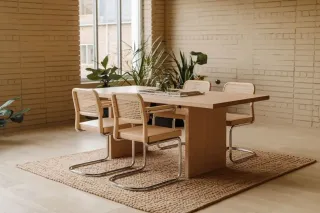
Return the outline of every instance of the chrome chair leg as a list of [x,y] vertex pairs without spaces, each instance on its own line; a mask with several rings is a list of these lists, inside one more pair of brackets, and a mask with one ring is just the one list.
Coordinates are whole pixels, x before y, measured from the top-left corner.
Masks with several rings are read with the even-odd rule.
[[155,122],[156,116],[154,114],[152,117],[152,126],[155,126]]
[[[166,146],[161,147],[159,143],[157,146],[160,150],[164,150],[174,148],[178,146],[178,144],[174,144]],[[174,118],[173,117],[172,124],[172,128],[176,129],[174,128],[176,128],[175,123],[176,119]],[[155,121],[154,124],[152,125],[155,125]],[[154,118],[155,120],[155,117]]]
[[[152,122],[152,126],[155,126],[155,121],[156,117],[157,116],[153,115]],[[161,147],[158,143],[157,147],[160,149],[163,149],[163,147]],[[172,148],[171,146],[170,148]]]
[[107,141],[107,155],[105,158],[97,160],[86,162],[70,166],[69,169],[70,171],[79,175],[90,177],[101,177],[105,176],[126,170],[131,169],[135,162],[135,144],[133,140],[132,143],[132,156],[133,156],[131,165],[129,166],[124,167],[108,171],[100,173],[86,173],[76,169],[87,166],[105,162],[110,161],[108,158],[109,156],[109,149],[108,151],[109,143],[109,138]]
[[[128,177],[141,172],[146,166],[147,161],[146,157],[147,153],[146,151],[148,145],[146,144],[143,145],[143,166],[139,168],[123,173],[119,174],[113,176],[109,179],[114,186],[127,190],[132,191],[148,191],[156,189],[176,182],[179,181],[180,178],[182,174],[182,145],[181,140],[178,136],[178,138],[175,138],[175,140],[178,140],[178,149],[179,153],[178,158],[178,173],[176,178],[170,179],[150,186],[144,187],[133,187],[127,186],[117,183],[115,181],[123,178]],[[159,142],[161,143],[166,142],[168,141],[162,141],[164,142]]]
[[[158,143],[157,147],[161,150],[164,150],[173,148],[178,147],[178,144],[174,144],[165,146],[160,146]],[[172,128],[176,129],[174,128],[176,128],[175,122],[176,124],[176,120],[174,117],[172,123]],[[185,145],[185,142],[181,142],[182,145]]]
[[176,127],[176,120],[177,119],[173,118],[172,123],[172,128],[175,129]]
[[[178,147],[178,144],[173,144],[165,146],[160,146],[158,143],[157,147],[161,150],[165,150],[174,148]],[[181,145],[185,145],[185,142],[181,142]]]
[[[258,155],[253,151],[248,149],[246,149],[239,147],[233,147],[232,140],[232,136],[233,128],[237,126],[231,126],[230,130],[229,131],[229,147],[227,147],[227,150],[229,150],[229,159],[234,163],[239,163],[249,159],[256,156]],[[247,153],[251,154],[250,155],[240,159],[235,160],[233,157],[233,155],[232,151],[241,151]]]

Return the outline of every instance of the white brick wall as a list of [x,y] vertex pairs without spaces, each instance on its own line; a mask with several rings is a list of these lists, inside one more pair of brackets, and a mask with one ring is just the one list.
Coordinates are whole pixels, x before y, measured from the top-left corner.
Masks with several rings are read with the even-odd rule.
[[[319,127],[320,84],[320,0],[243,0],[239,1],[233,0],[216,1],[212,0],[202,0],[198,1],[186,0],[166,0],[164,9],[160,6],[159,11],[165,10],[165,26],[164,30],[167,47],[177,51],[181,49],[186,52],[193,50],[206,52],[209,56],[209,64],[200,68],[199,72],[206,76],[214,83],[214,79],[222,79],[222,84],[228,81],[241,81],[252,82],[256,85],[257,93],[271,95],[270,101],[255,104],[258,120],[267,120],[271,122],[291,123],[311,127]],[[222,85],[218,86],[214,85],[214,90],[220,90]],[[243,111],[242,107],[238,111]]]
[[144,39],[149,41],[151,43],[150,44],[159,37],[163,37],[165,33],[165,0],[144,0],[143,3],[143,35]]

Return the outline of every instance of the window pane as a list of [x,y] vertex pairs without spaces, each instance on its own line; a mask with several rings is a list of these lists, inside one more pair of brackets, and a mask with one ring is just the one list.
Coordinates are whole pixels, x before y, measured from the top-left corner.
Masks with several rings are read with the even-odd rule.
[[93,1],[91,0],[80,0],[79,8],[80,20],[80,24],[84,25],[93,24]]
[[87,64],[91,66],[93,66],[94,62],[94,46],[92,45],[87,45],[87,55],[88,53],[87,60]]
[[99,61],[102,61],[105,56],[109,55],[109,66],[113,65],[117,65],[117,27],[116,23],[117,19],[117,1],[115,0],[99,0],[99,20],[98,37],[99,57]]
[[[119,67],[118,60],[119,53],[117,47],[118,40],[117,27],[117,0],[96,0],[98,5],[98,12],[97,16],[98,20],[98,26],[93,27],[95,13],[93,0],[80,0],[80,44],[81,76],[82,80],[87,80],[86,76],[90,73],[85,70],[88,67],[96,67],[96,61],[101,62],[108,54],[109,58],[109,67],[114,65]],[[131,64],[132,56],[131,47],[133,44],[138,45],[136,33],[137,29],[133,34],[132,29],[132,22],[134,17],[135,23],[139,23],[138,22],[136,17],[140,14],[137,8],[137,13],[132,14],[132,5],[137,4],[138,0],[122,0],[122,52],[122,59],[123,71],[129,71],[130,69],[127,63]],[[95,40],[94,31],[96,27],[98,27],[98,31],[97,33],[98,37],[97,46],[99,47],[95,47]],[[96,58],[96,48],[98,49],[98,58]],[[139,26],[134,23],[135,28]]]
[[80,0],[80,15],[92,15],[93,13],[92,0]]
[[117,1],[115,0],[100,0],[99,14],[100,22],[101,23],[111,23],[116,24],[117,18]]
[[93,17],[93,1],[91,0],[80,0],[80,12],[79,10],[80,18],[80,45],[81,75],[81,79],[83,80],[87,80],[87,74],[89,74],[89,72],[85,70],[86,68],[91,67],[91,68],[95,65],[93,64],[94,58],[94,38]]
[[125,22],[131,22],[131,15],[132,7],[131,9],[132,4],[132,0],[122,0],[122,21]]
[[[131,67],[132,59],[132,52],[133,46],[135,42],[133,42],[132,31],[132,13],[131,15],[132,8],[132,4],[136,1],[128,0],[122,0],[122,64],[123,70],[121,71],[125,72],[130,71]],[[138,16],[138,13],[134,14]]]
[[80,45],[80,54],[81,66],[86,64],[87,63],[86,60],[87,55],[86,52],[86,45]]

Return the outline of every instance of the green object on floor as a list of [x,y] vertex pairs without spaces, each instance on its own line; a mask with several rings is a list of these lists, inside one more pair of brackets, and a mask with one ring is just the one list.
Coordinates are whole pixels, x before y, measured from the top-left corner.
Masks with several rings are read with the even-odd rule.
[[5,127],[7,123],[11,121],[17,123],[22,123],[24,119],[24,114],[29,111],[30,111],[30,108],[28,108],[15,112],[12,110],[7,108],[11,105],[11,104],[20,99],[20,97],[16,97],[7,101],[1,106],[0,107],[0,127]]

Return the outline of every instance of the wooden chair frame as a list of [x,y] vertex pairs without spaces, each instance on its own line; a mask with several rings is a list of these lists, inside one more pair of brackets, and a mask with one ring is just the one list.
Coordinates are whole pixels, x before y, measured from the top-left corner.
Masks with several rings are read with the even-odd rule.
[[[251,124],[253,123],[255,119],[254,110],[254,102],[250,103],[251,113],[252,120],[251,121],[247,123],[243,123],[234,125],[231,125],[229,131],[229,145],[227,148],[227,149],[229,152],[229,159],[234,163],[239,163],[249,159],[256,156],[257,155],[254,151],[247,149],[233,146],[233,129],[236,127],[238,127]],[[241,87],[244,88],[249,88],[249,92],[250,90],[251,94],[255,94],[255,88],[254,84],[250,83],[236,82],[228,82],[224,85],[223,89],[224,93],[227,89],[229,87],[227,86],[240,87],[238,91],[241,91]],[[233,151],[240,151],[242,152],[249,153],[249,155],[243,158],[237,160],[233,158]],[[245,91],[245,93],[248,93],[248,91]]]
[[[107,154],[105,158],[73,165],[69,167],[69,170],[74,173],[84,176],[91,177],[102,177],[129,169],[131,169],[134,163],[129,166],[124,167],[104,172],[93,174],[95,173],[88,173],[78,170],[79,168],[105,162],[110,161],[109,156],[109,138],[112,134],[112,132],[105,133],[103,127],[103,107],[107,106],[101,103],[98,94],[95,90],[91,89],[86,89],[74,88],[72,91],[72,95],[74,104],[75,112],[75,127],[76,131],[83,131],[81,128],[81,124],[80,119],[81,115],[88,116],[97,117],[99,122],[98,129],[99,133],[106,138],[106,150]],[[89,112],[81,109],[81,105],[79,102],[79,98],[78,93],[84,93],[92,96],[94,100],[89,100],[85,101],[91,106],[91,103],[97,107],[94,113],[93,111]]]
[[[118,94],[112,94],[112,101],[114,116],[114,128],[113,135],[114,139],[118,141],[123,140],[119,135],[119,122],[122,121],[127,123],[131,123],[133,127],[136,125],[142,125],[143,131],[143,140],[138,142],[143,142],[143,166],[124,173],[118,174],[113,176],[109,179],[115,186],[126,190],[135,191],[147,191],[159,188],[176,182],[180,179],[182,172],[182,146],[180,137],[177,137],[155,142],[149,143],[148,135],[147,114],[151,113],[150,114],[158,112],[171,111],[175,110],[175,106],[171,105],[165,105],[153,107],[146,107],[142,98],[140,94]],[[179,151],[178,160],[178,172],[177,177],[172,179],[166,180],[156,184],[150,186],[144,187],[133,187],[122,185],[116,182],[116,180],[130,176],[139,173],[144,170],[146,166],[147,152],[147,147],[167,142],[174,140],[178,140],[178,153]],[[128,98],[137,102],[139,109],[132,109],[135,111],[139,110],[140,114],[137,118],[131,117],[121,117],[121,110],[118,101],[120,96],[125,96],[127,101]],[[132,140],[132,162],[134,165],[135,159],[135,151],[134,149],[136,141]],[[128,140],[128,138],[125,139]]]

